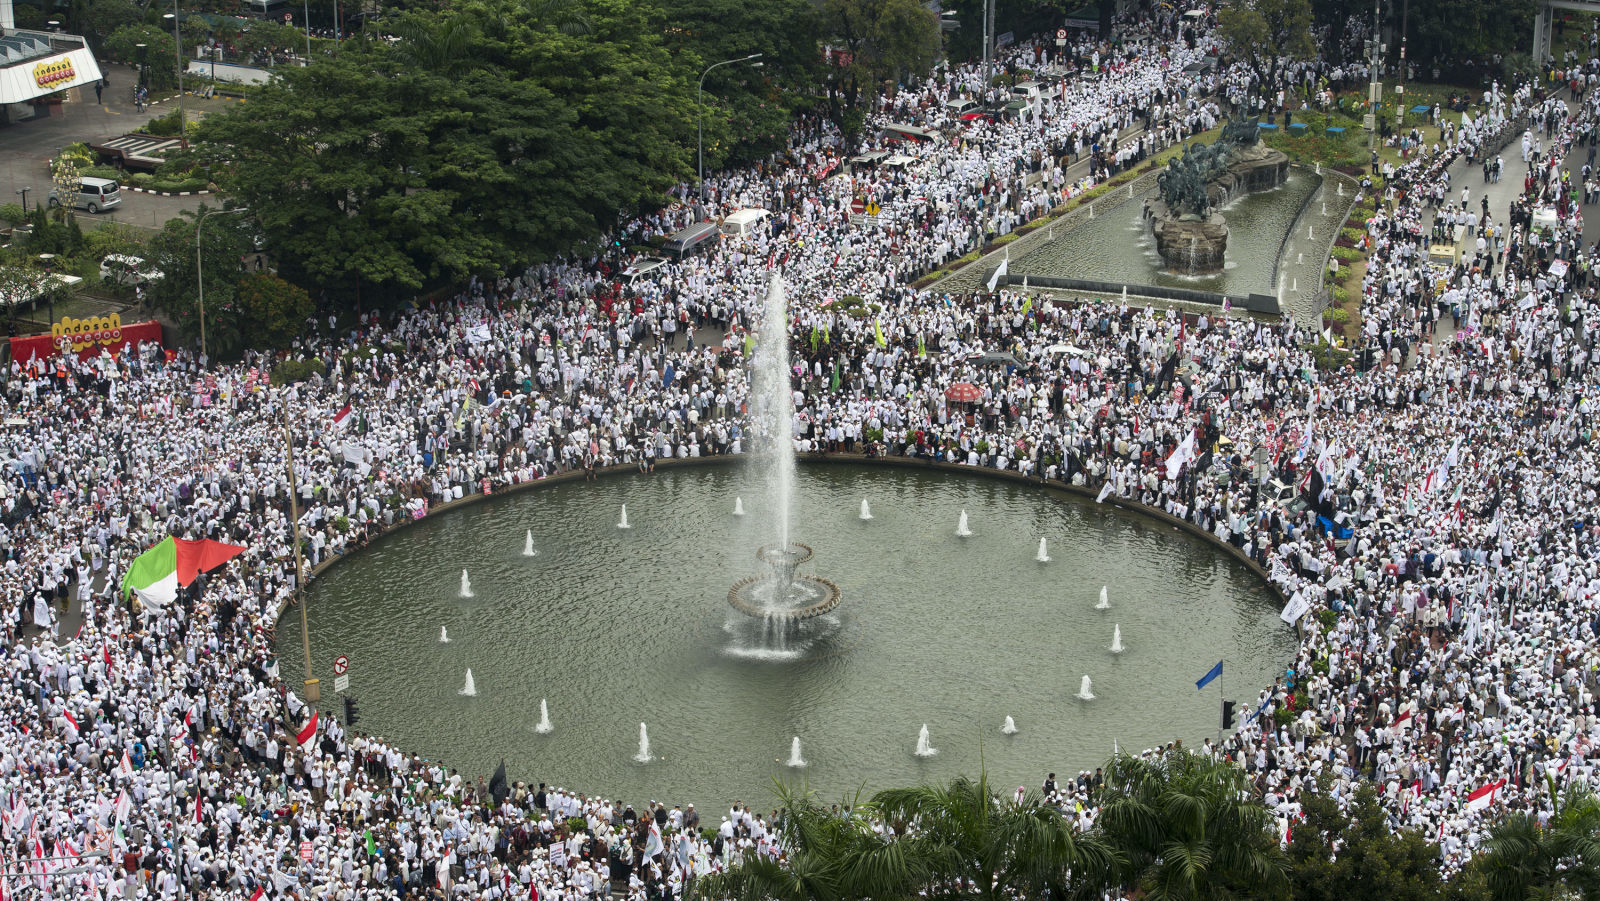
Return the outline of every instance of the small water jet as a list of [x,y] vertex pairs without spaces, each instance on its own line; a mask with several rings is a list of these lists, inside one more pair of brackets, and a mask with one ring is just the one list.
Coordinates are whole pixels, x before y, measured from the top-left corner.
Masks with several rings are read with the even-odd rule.
[[1041,537],[1039,543],[1035,559],[1037,562],[1044,563],[1050,562],[1050,558],[1047,551],[1047,538]]
[[1095,699],[1095,695],[1092,693],[1090,676],[1085,675],[1082,680],[1080,689],[1076,696],[1078,699],[1086,701]]
[[630,529],[631,527],[628,520],[626,506],[624,503],[621,507],[621,516],[617,526],[618,529]]
[[938,753],[937,749],[932,747],[929,740],[929,733],[927,725],[923,724],[919,733],[915,751],[916,756],[923,758],[930,758]]
[[806,762],[801,755],[801,743],[799,737],[795,736],[792,740],[790,757],[786,763],[786,767],[799,768],[807,766]]
[[524,547],[522,553],[523,557],[534,557],[537,553],[534,547],[531,529],[526,531]]
[[1013,716],[1006,716],[1001,730],[1002,734],[1010,735],[1015,734],[1019,731],[1015,724]]
[[1110,652],[1119,654],[1124,651],[1124,647],[1120,633],[1120,624],[1114,625],[1114,633],[1112,645],[1110,647]]
[[968,525],[968,518],[967,513],[964,509],[960,512],[956,534],[957,537],[969,537],[973,534]]
[[867,499],[863,498],[860,508],[859,519],[865,521],[874,519],[871,513],[869,503]]
[[1109,609],[1108,592],[1108,586],[1103,586],[1100,592],[1099,599],[1095,609],[1100,610]]
[[466,672],[464,687],[457,693],[463,696],[473,697],[477,695],[474,678],[469,667]]
[[441,626],[439,641],[441,643],[450,643],[451,640],[448,635],[446,626]]
[[540,706],[540,717],[535,729],[538,734],[547,734],[553,731],[553,726],[549,717],[546,699],[541,699]]
[[633,758],[636,762],[643,763],[648,763],[655,759],[651,753],[646,724],[641,722],[639,726],[639,746],[638,751]]
[[470,598],[474,596],[467,570],[463,568],[460,583],[459,596],[463,598]]
[[733,513],[736,516],[745,516],[745,511],[742,502],[742,497],[736,497],[736,501]]

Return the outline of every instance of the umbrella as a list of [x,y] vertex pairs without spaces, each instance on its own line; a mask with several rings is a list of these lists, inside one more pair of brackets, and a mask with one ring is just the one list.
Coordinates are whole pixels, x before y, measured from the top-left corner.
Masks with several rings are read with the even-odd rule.
[[982,391],[976,386],[967,382],[958,382],[950,386],[945,393],[947,400],[959,403],[969,403],[978,401],[981,397]]

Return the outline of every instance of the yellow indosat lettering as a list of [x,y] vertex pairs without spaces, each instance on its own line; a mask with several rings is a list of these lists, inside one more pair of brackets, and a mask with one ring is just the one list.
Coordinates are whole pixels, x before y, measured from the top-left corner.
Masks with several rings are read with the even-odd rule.
[[37,84],[43,87],[50,87],[67,83],[75,79],[76,74],[69,57],[58,60],[46,63],[40,63],[33,68],[33,75]]
[[113,313],[109,316],[102,316],[79,319],[65,317],[59,322],[52,325],[51,335],[53,343],[60,347],[63,340],[70,342],[71,351],[78,352],[98,346],[119,345],[122,341],[120,313]]

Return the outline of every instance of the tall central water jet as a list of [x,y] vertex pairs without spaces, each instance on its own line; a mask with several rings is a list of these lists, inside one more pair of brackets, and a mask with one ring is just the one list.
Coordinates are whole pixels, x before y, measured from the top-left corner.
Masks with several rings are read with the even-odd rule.
[[770,650],[788,650],[788,633],[804,621],[830,612],[839,603],[839,588],[829,580],[796,572],[799,566],[812,558],[812,548],[790,540],[790,521],[796,477],[794,440],[795,418],[786,298],[782,281],[775,277],[770,284],[757,342],[748,363],[752,390],[752,463],[767,493],[773,542],[759,547],[756,556],[769,570],[763,575],[747,577],[735,583],[729,591],[729,605],[761,622],[762,643]]
[[553,731],[553,726],[549,717],[547,703],[547,699],[541,699],[540,706],[540,718],[534,730],[540,734],[547,734]]

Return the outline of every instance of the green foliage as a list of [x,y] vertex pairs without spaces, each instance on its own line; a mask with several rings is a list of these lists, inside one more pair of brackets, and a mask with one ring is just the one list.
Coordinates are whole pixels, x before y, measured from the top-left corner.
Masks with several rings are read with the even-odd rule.
[[1365,256],[1361,250],[1351,247],[1335,246],[1332,251],[1333,256],[1343,262],[1352,263],[1362,260]]
[[1317,369],[1321,371],[1332,371],[1342,369],[1348,364],[1351,358],[1351,353],[1347,350],[1331,345],[1321,338],[1310,349]]
[[[244,347],[243,318],[235,301],[235,286],[243,273],[241,258],[250,248],[248,224],[241,215],[209,216],[200,232],[205,294],[205,333],[207,352],[214,358],[228,358]],[[197,217],[215,209],[202,205],[194,212],[185,211],[180,217],[168,220],[161,231],[149,240],[144,257],[165,276],[149,287],[146,300],[169,315],[185,341],[200,339],[201,329],[198,306],[199,292],[196,251]]]
[[1186,751],[1175,751],[1147,758],[1121,754],[1108,762],[1101,812],[1095,828],[1101,842],[1119,855],[1116,884],[1137,886],[1146,898],[1176,901],[1221,898],[1286,898],[1288,890],[1287,865],[1271,815],[1256,799],[1245,772],[1228,761]]
[[304,289],[291,284],[274,274],[265,272],[254,272],[239,280],[236,289],[237,302],[245,331],[252,346],[263,349],[285,347],[300,334],[305,321],[313,312],[314,304]]
[[270,376],[270,382],[275,386],[280,386],[308,379],[313,375],[326,375],[326,365],[319,359],[292,359],[281,362],[274,367]]
[[1219,29],[1234,53],[1244,60],[1259,73],[1281,56],[1305,60],[1315,55],[1316,45],[1311,33],[1312,13],[1310,0],[1241,0],[1223,8],[1218,14]]
[[0,220],[12,225],[16,225],[26,220],[27,214],[19,203],[5,203],[0,205]]
[[1472,860],[1470,868],[1481,876],[1493,901],[1520,901],[1524,899],[1585,898],[1600,897],[1600,800],[1592,793],[1571,788],[1560,794],[1552,779],[1548,779],[1546,789],[1555,802],[1548,824],[1542,825],[1536,816],[1523,812],[1513,813],[1495,827],[1481,853]]
[[1334,307],[1325,311],[1322,315],[1324,322],[1331,323],[1341,323],[1349,321],[1349,315],[1347,311],[1340,308]]
[[871,98],[884,81],[902,81],[912,74],[920,75],[928,70],[939,50],[940,34],[937,16],[916,0],[824,0],[822,7],[822,32],[831,45],[850,53],[850,65],[841,67],[836,78],[829,81],[829,100],[835,119],[853,140],[853,135],[839,115],[844,111],[858,111],[863,100]]
[[219,164],[217,180],[257,213],[291,280],[321,283],[371,299],[394,298],[475,274],[496,275],[565,251],[615,223],[619,211],[663,204],[666,190],[693,171],[694,108],[682,65],[662,45],[667,22],[653,4],[598,0],[582,10],[587,30],[573,35],[534,16],[543,7],[479,0],[427,21],[412,15],[395,23],[400,45],[354,43],[338,56],[286,71],[248,104],[208,118],[202,157]]
[[1392,830],[1372,786],[1362,783],[1344,811],[1338,801],[1322,790],[1300,794],[1304,820],[1294,823],[1287,853],[1291,866],[1289,877],[1295,901],[1345,901],[1352,898],[1382,898],[1386,901],[1431,901],[1440,897],[1442,886],[1438,864],[1439,848],[1415,830]]
[[[167,113],[150,119],[141,130],[145,133],[158,136],[178,137],[183,126],[180,122],[181,110],[175,106]],[[193,126],[193,117],[188,117],[187,125]]]
[[[105,39],[104,48],[110,56],[132,65],[146,65],[148,83],[154,91],[175,88],[177,81],[176,45],[171,31],[151,24],[130,24],[118,28]],[[118,86],[118,90],[130,90],[131,86],[126,87]],[[141,42],[146,45],[142,50],[137,46]]]
[[[1341,285],[1335,285],[1332,290],[1332,299],[1334,303],[1341,306],[1348,303],[1350,298],[1348,289]],[[1337,312],[1344,312],[1342,309]],[[1337,321],[1345,321],[1343,320],[1334,320]]]

